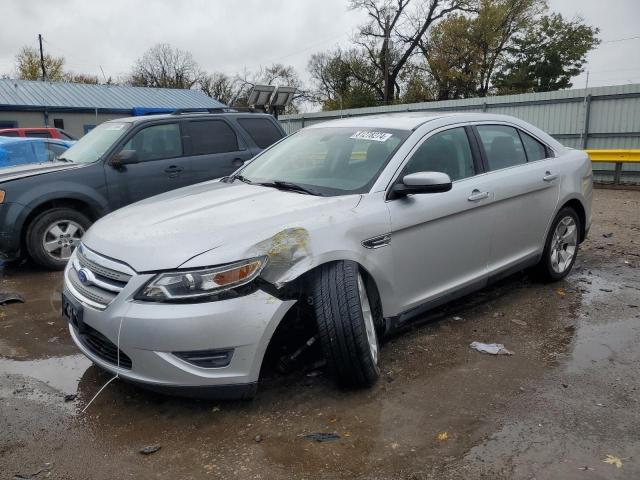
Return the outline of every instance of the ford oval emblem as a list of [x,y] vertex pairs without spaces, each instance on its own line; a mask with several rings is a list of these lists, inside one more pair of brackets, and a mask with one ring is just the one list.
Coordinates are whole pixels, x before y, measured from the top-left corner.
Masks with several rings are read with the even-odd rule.
[[92,284],[91,280],[92,276],[91,272],[87,269],[85,268],[81,268],[78,272],[78,277],[80,281],[83,285],[88,286]]

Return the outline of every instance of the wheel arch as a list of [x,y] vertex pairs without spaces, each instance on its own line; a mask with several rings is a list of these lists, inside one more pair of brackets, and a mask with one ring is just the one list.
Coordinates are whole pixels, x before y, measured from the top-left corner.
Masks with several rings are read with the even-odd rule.
[[26,245],[26,237],[28,229],[34,219],[44,212],[57,208],[70,208],[84,214],[93,222],[101,216],[101,213],[96,205],[84,199],[66,196],[64,197],[56,197],[48,199],[40,199],[29,211],[23,220],[20,232],[20,246],[24,249]]

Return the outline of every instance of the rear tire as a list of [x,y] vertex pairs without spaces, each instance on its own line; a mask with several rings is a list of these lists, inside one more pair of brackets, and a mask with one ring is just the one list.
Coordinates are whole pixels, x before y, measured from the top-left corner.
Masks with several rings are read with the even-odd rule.
[[[351,261],[339,261],[319,267],[313,280],[313,301],[318,327],[321,346],[329,366],[340,385],[351,387],[370,387],[378,380],[380,372],[378,364],[379,350],[376,327],[379,323],[381,311],[377,303],[377,296],[368,294],[365,281],[356,263]],[[373,304],[369,299],[374,298]]]
[[81,237],[91,224],[91,220],[83,214],[70,208],[56,208],[40,213],[29,225],[26,235],[26,248],[33,261],[46,268],[53,270],[63,270],[72,251],[79,245]]
[[559,211],[552,224],[547,237],[542,257],[537,267],[537,271],[544,281],[557,281],[567,276],[571,270],[578,254],[581,226],[579,217],[573,208],[569,207],[564,207]]

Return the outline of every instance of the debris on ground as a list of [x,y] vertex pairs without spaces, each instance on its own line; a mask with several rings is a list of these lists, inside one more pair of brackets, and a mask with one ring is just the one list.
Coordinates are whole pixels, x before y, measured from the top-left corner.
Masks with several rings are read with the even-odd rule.
[[613,290],[608,288],[601,288],[598,290],[609,293],[613,292]]
[[336,433],[323,433],[317,432],[319,433],[315,433],[304,435],[304,439],[312,440],[318,442],[324,442],[338,440],[342,437]]
[[445,432],[441,432],[437,434],[437,437],[436,437],[438,441],[447,441],[448,439],[448,434],[445,430]]
[[3,305],[14,302],[24,303],[25,301],[22,295],[19,294],[14,292],[0,292],[0,305]]
[[214,406],[211,411],[214,413],[221,411],[221,408],[218,406]]
[[262,442],[263,438],[262,436],[258,434],[258,435],[255,436],[254,439],[255,442],[258,443]]
[[566,296],[566,293],[564,289],[563,288],[559,288],[555,290],[557,291],[556,292],[559,296],[564,297]]
[[521,320],[517,319],[511,319],[511,323],[512,322],[518,325],[523,326],[527,326],[527,323]]
[[140,453],[144,455],[149,455],[154,453],[161,449],[161,445],[160,444],[157,444],[153,445],[149,445],[144,447],[139,450],[139,454]]
[[494,355],[513,355],[513,352],[505,348],[503,344],[494,343],[488,344],[475,341],[470,344],[471,348],[483,353],[486,353]]
[[66,394],[64,397],[64,402],[69,402],[73,401],[77,398],[77,394]]
[[51,463],[47,463],[37,471],[33,473],[29,474],[18,474],[14,475],[13,480],[32,480],[42,473],[49,473],[51,469],[52,465]]
[[601,235],[605,238],[611,238],[613,236],[613,232],[608,232],[610,233],[605,233]]
[[611,454],[607,454],[606,458],[602,461],[608,464],[615,465],[617,469],[618,468],[622,468],[622,462],[620,458],[616,456]]

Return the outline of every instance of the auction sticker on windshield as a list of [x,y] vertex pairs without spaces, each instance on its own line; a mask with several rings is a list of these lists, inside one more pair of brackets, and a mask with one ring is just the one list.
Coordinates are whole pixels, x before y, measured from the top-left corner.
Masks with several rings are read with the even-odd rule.
[[384,142],[393,136],[393,134],[384,132],[370,131],[357,131],[349,138],[354,139],[371,140],[373,141]]

